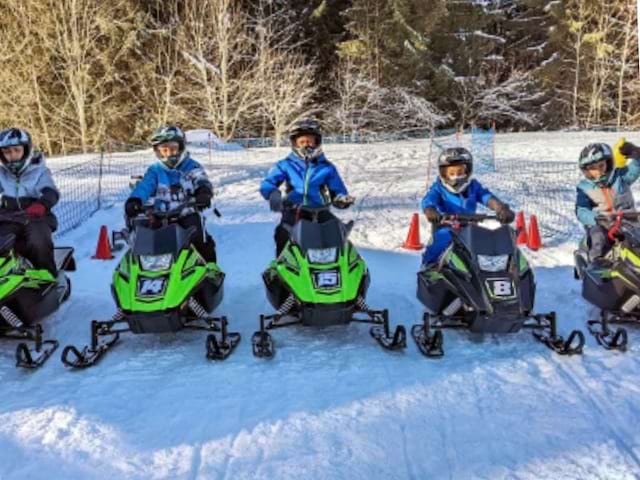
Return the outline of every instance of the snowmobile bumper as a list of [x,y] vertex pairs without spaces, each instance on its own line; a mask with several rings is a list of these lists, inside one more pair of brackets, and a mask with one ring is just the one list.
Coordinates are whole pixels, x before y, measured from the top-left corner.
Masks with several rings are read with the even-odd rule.
[[337,325],[347,324],[352,321],[354,312],[354,303],[350,303],[334,304],[325,304],[303,305],[301,309],[301,315],[302,325],[309,326],[319,327]]
[[183,319],[177,310],[167,312],[153,312],[151,313],[125,314],[123,319],[127,322],[132,333],[136,334],[159,333],[176,332],[182,329],[184,325]]

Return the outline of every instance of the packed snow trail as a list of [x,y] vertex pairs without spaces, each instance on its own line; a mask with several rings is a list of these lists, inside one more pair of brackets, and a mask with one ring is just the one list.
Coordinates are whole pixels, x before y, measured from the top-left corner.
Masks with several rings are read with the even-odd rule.
[[[631,330],[628,353],[606,352],[589,335],[583,357],[559,357],[532,339],[530,333],[480,338],[461,332],[445,331],[445,357],[437,361],[424,358],[409,338],[406,352],[381,351],[362,324],[320,330],[293,328],[273,331],[278,354],[271,362],[252,357],[250,341],[260,313],[272,311],[266,300],[260,274],[273,256],[273,229],[277,219],[257,193],[257,184],[277,155],[250,162],[221,162],[213,173],[222,220],[210,219],[209,227],[217,242],[221,268],[226,272],[225,299],[219,311],[229,316],[231,328],[244,336],[235,353],[222,364],[205,360],[205,334],[185,331],[174,335],[127,335],[93,368],[73,373],[61,365],[58,353],[39,371],[27,372],[13,368],[14,342],[0,341],[0,479],[100,478],[313,479],[536,478],[640,478],[640,331]],[[355,209],[337,214],[357,221],[352,237],[372,272],[368,301],[374,308],[390,308],[392,325],[419,323],[422,310],[414,295],[419,253],[404,253],[398,248],[425,186],[424,144],[419,143],[326,147],[359,202]],[[99,226],[122,227],[122,207],[102,210],[82,226],[57,242],[75,246],[79,269],[71,274],[73,289],[70,301],[45,323],[45,332],[65,344],[85,345],[89,340],[89,320],[109,318],[115,310],[108,286],[117,261],[92,261]],[[572,241],[528,255],[536,270],[538,287],[536,311],[557,310],[562,334],[581,327],[595,311],[580,298],[580,284],[572,277]],[[509,136],[504,143],[519,151],[535,153],[526,136]],[[566,150],[579,150],[584,136],[562,134]],[[489,185],[499,195],[501,185]]]

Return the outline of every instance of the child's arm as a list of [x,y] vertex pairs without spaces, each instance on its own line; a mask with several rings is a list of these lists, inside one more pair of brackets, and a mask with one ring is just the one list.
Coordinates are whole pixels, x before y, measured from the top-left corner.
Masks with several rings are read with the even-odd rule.
[[596,213],[593,209],[595,206],[594,202],[590,199],[586,193],[579,187],[577,187],[577,194],[576,205],[575,209],[577,218],[583,225],[588,227],[596,225]]
[[130,195],[130,199],[132,197],[139,198],[143,204],[156,192],[157,186],[157,176],[155,172],[152,167],[149,167],[146,172],[143,178],[136,186]]
[[44,167],[41,174],[38,179],[36,186],[36,190],[39,192],[40,196],[37,201],[43,204],[49,211],[57,204],[59,199],[59,192],[54,182],[49,168]]
[[442,203],[442,198],[439,190],[437,186],[437,182],[434,182],[428,191],[423,198],[421,202],[421,208],[424,213],[426,208],[434,208],[439,211]]
[[348,192],[335,166],[331,164],[330,171],[326,179],[326,183],[330,193],[332,199],[337,196],[347,196]]
[[474,192],[476,196],[476,200],[480,203],[489,208],[493,208],[489,204],[492,199],[494,199],[500,203],[502,203],[489,189],[485,187],[478,181],[474,179],[472,182],[476,184],[472,186]]
[[260,193],[264,199],[268,200],[271,193],[279,187],[287,178],[286,174],[281,167],[279,161],[269,172],[265,178],[261,183],[260,188]]
[[632,158],[630,162],[626,166],[621,169],[622,175],[622,181],[628,185],[634,183],[640,176],[640,157],[636,158]]

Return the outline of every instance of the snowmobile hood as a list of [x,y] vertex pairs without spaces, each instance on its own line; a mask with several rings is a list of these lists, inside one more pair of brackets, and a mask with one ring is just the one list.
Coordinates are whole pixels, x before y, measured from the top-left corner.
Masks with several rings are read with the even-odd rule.
[[470,224],[470,225],[463,227],[458,236],[458,237],[470,252],[477,255],[489,255],[493,256],[513,253],[513,243],[511,230],[508,226],[504,225],[495,230],[491,230],[477,225]]
[[292,235],[292,239],[300,248],[304,255],[311,249],[342,248],[345,244],[348,235],[350,230],[350,226],[343,223],[337,218],[333,218],[323,223],[317,223],[304,219],[300,220],[293,228]]
[[177,224],[170,224],[170,225],[155,229],[139,226],[135,231],[135,237],[132,248],[133,255],[153,255],[172,254],[177,255],[180,251],[188,246],[191,237],[195,231],[194,227],[186,229]]

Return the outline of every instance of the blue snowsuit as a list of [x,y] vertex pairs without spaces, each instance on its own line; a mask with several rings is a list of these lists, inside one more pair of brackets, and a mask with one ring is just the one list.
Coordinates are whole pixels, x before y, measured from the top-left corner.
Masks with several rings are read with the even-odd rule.
[[[421,205],[422,210],[428,207],[433,207],[441,214],[472,214],[476,213],[477,204],[480,203],[486,206],[488,202],[494,195],[487,189],[482,186],[476,179],[472,179],[466,189],[461,193],[457,194],[446,188],[439,176],[422,200]],[[446,249],[452,241],[450,228],[443,226],[433,232],[431,242],[427,246],[423,256],[422,263],[427,264],[435,262]]]
[[[274,238],[276,245],[276,257],[281,253],[289,239],[289,234],[284,225],[292,226],[296,222],[295,206],[300,205],[312,207],[318,207],[329,204],[336,195],[349,195],[346,188],[334,165],[322,154],[314,161],[307,162],[292,151],[286,158],[278,162],[269,172],[267,176],[260,185],[260,193],[265,199],[269,199],[270,194],[284,182],[286,183],[288,205],[283,209],[280,224],[275,228]],[[328,198],[324,191],[325,187],[328,191]]]
[[321,190],[326,185],[332,198],[337,195],[348,195],[347,190],[334,165],[327,160],[323,153],[313,162],[306,162],[292,151],[286,158],[278,162],[270,171],[260,186],[260,193],[265,199],[269,199],[269,195],[285,181],[287,186],[287,200],[293,204],[314,207],[319,207],[327,204],[332,200],[323,197]]

